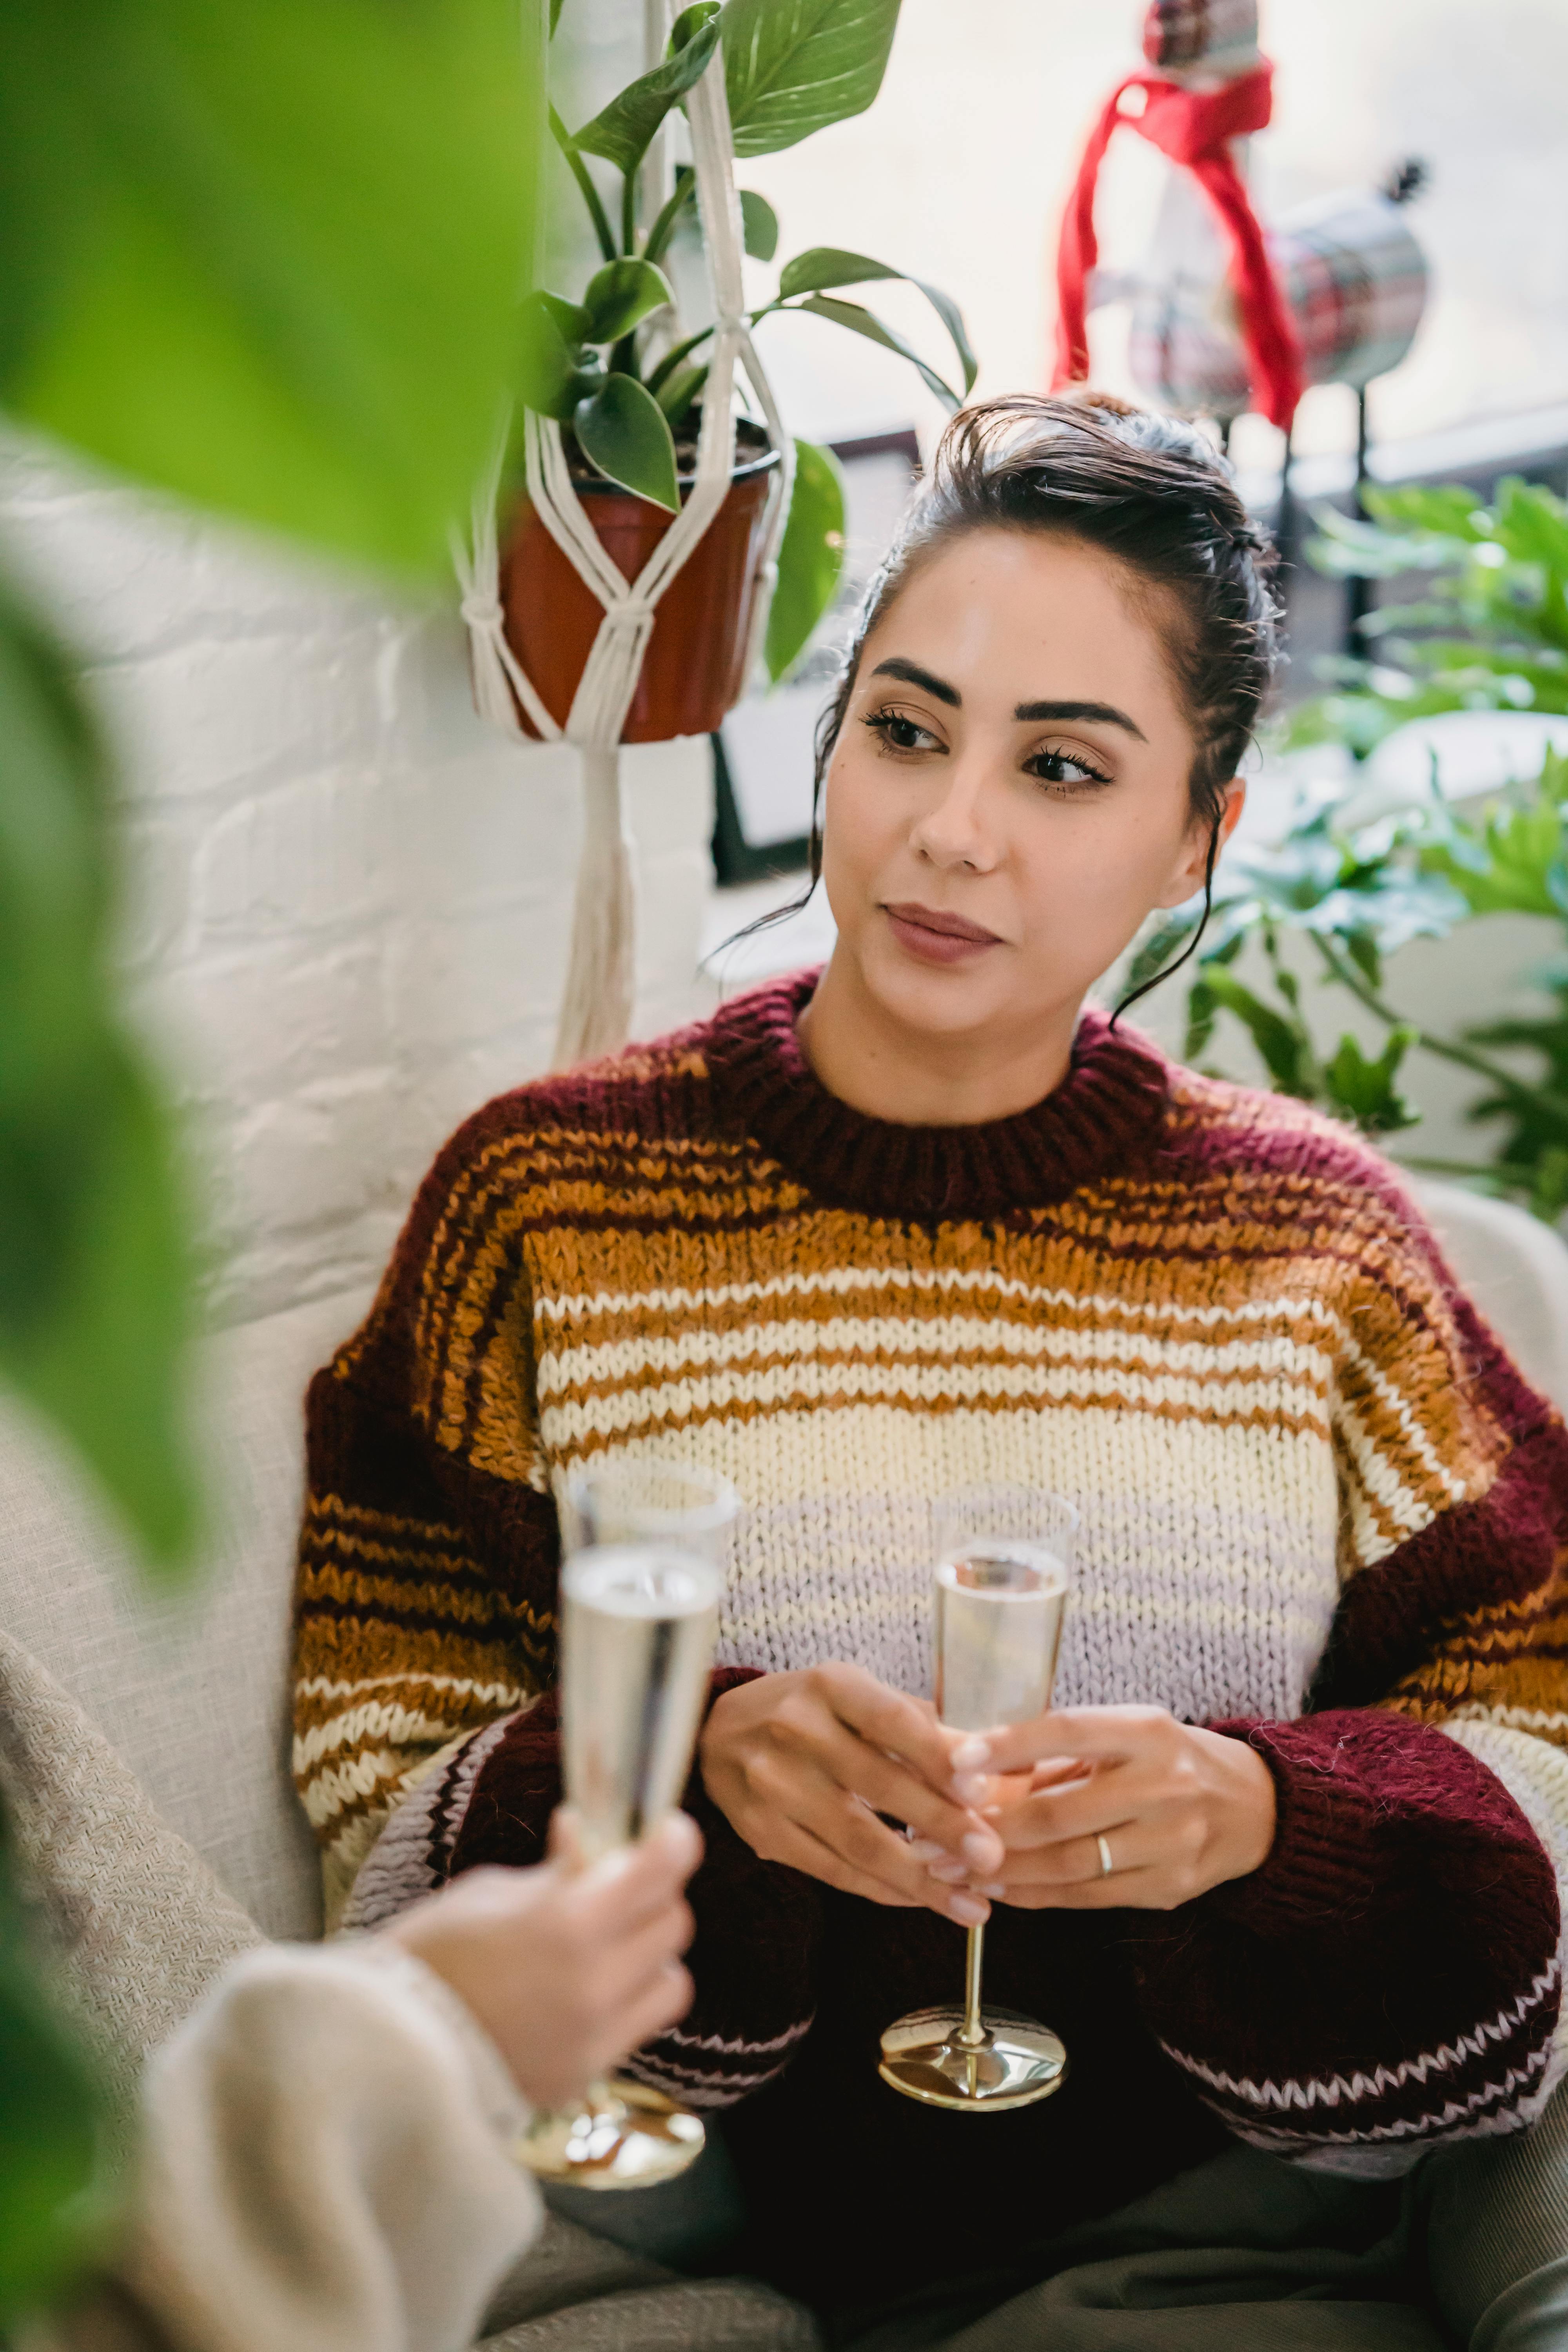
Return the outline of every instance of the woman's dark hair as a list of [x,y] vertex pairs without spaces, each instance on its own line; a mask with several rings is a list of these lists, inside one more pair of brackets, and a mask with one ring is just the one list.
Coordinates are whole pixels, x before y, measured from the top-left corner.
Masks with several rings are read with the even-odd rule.
[[[1227,463],[1196,426],[1090,391],[1047,397],[1018,394],[978,404],[952,418],[881,566],[871,580],[857,612],[833,695],[817,727],[810,858],[811,889],[820,877],[822,786],[852,697],[864,641],[922,562],[945,545],[979,528],[1046,530],[1110,553],[1152,590],[1155,616],[1197,749],[1189,779],[1193,817],[1210,827],[1203,922],[1207,920],[1226,785],[1249,746],[1278,657],[1278,610],[1268,589],[1273,551],[1237,496]],[[1122,1001],[1116,1016],[1195,951],[1203,923],[1180,959]]]

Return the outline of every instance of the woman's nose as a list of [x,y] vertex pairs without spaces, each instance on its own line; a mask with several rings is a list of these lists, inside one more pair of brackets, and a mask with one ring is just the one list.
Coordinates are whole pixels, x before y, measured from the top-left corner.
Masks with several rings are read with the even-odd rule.
[[982,778],[959,773],[952,775],[940,801],[921,814],[910,835],[914,850],[940,869],[965,866],[983,872],[995,866],[998,854],[992,829],[986,822],[985,793]]

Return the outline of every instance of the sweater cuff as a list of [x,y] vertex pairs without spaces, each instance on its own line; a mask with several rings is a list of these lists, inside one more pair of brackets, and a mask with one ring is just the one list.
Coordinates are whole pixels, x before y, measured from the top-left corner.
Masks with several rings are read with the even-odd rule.
[[1209,1899],[1226,1916],[1267,1937],[1293,1935],[1304,1927],[1359,1916],[1371,1906],[1379,1890],[1380,1830],[1385,1809],[1358,1768],[1338,1726],[1321,1717],[1282,1722],[1227,1721],[1208,1727],[1221,1735],[1244,1740],[1264,1758],[1274,1780],[1277,1802],[1276,1830],[1269,1853],[1258,1870],[1217,1888]]

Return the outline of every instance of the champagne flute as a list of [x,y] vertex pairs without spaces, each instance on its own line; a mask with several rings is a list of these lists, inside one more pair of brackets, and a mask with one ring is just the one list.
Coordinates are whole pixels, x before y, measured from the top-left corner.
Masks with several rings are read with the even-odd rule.
[[[689,1775],[717,1636],[724,1549],[739,1500],[725,1480],[689,1466],[647,1459],[574,1473],[563,1515],[570,1554],[562,1574],[561,1675],[564,1783],[584,1864],[632,1844],[678,1805]],[[594,2189],[649,2187],[686,2170],[705,2143],[701,2120],[652,2087],[621,2077],[594,2084],[575,2107],[537,2113],[521,2145],[522,2160],[541,2178]]]
[[[937,1710],[942,1722],[969,1732],[1031,1719],[1049,1706],[1079,1515],[1064,1498],[1024,1486],[966,1489],[936,1505],[934,1597]],[[964,2004],[916,2011],[897,2021],[881,2036],[880,2076],[895,2089],[926,2104],[977,2114],[1004,2112],[1046,2097],[1060,2086],[1068,2063],[1066,2048],[1053,2030],[1018,2012],[982,2007],[984,1926],[968,1930]]]

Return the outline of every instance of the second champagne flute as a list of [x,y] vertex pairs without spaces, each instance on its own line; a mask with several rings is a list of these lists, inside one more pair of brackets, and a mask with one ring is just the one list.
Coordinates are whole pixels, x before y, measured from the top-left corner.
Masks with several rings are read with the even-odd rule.
[[[993,1487],[962,1491],[936,1506],[934,1598],[937,1712],[943,1724],[974,1733],[1031,1719],[1049,1708],[1079,1518],[1072,1504],[1033,1487]],[[1005,2112],[1051,2095],[1065,2077],[1068,2053],[1057,2033],[1034,2019],[981,2004],[984,1927],[968,1930],[964,2004],[916,2011],[896,2021],[882,2035],[879,2074],[890,2086],[923,2103],[975,2114]]]

